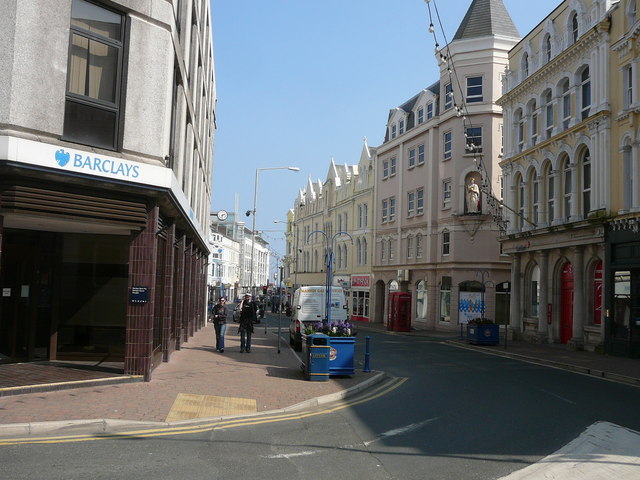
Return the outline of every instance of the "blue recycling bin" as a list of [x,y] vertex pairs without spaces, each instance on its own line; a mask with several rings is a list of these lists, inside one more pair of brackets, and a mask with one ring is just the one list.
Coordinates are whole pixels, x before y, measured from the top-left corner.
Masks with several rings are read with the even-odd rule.
[[309,381],[329,381],[329,375],[330,339],[326,334],[315,333],[306,336],[306,341],[303,345],[303,358],[305,358],[305,373]]
[[355,337],[330,337],[330,346],[331,348],[329,366],[329,372],[331,376],[342,375],[355,375],[354,360]]

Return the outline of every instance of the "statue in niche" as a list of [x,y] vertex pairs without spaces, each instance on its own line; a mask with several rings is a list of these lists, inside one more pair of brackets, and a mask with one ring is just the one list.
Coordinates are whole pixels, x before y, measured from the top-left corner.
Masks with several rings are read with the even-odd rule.
[[466,189],[466,198],[467,214],[476,214],[480,213],[480,191],[479,187],[475,181],[475,177],[471,177]]

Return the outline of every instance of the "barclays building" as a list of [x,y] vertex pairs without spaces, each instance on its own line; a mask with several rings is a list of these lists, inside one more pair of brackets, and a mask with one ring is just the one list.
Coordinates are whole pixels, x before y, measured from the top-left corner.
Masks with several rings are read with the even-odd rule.
[[124,373],[143,375],[150,380],[153,369],[206,323],[206,275],[216,94],[209,0],[136,1],[130,0],[6,0],[0,22],[5,33],[0,66],[4,74],[0,79],[0,280],[3,286],[0,307],[0,363],[52,360],[104,362],[120,365]]

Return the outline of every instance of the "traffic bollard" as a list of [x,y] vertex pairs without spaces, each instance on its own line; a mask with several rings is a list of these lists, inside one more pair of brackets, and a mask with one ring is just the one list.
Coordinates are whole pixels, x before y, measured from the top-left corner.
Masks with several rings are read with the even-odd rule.
[[371,337],[366,335],[365,339],[366,343],[365,350],[365,361],[364,365],[363,372],[366,373],[370,372],[370,341]]

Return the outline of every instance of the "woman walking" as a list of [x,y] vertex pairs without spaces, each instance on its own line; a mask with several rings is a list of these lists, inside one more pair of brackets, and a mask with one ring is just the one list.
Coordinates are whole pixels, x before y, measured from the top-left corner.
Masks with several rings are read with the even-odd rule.
[[240,337],[240,352],[250,353],[251,345],[251,336],[254,330],[253,326],[257,319],[257,308],[255,304],[251,299],[251,295],[246,294],[242,303],[240,306],[239,329]]

